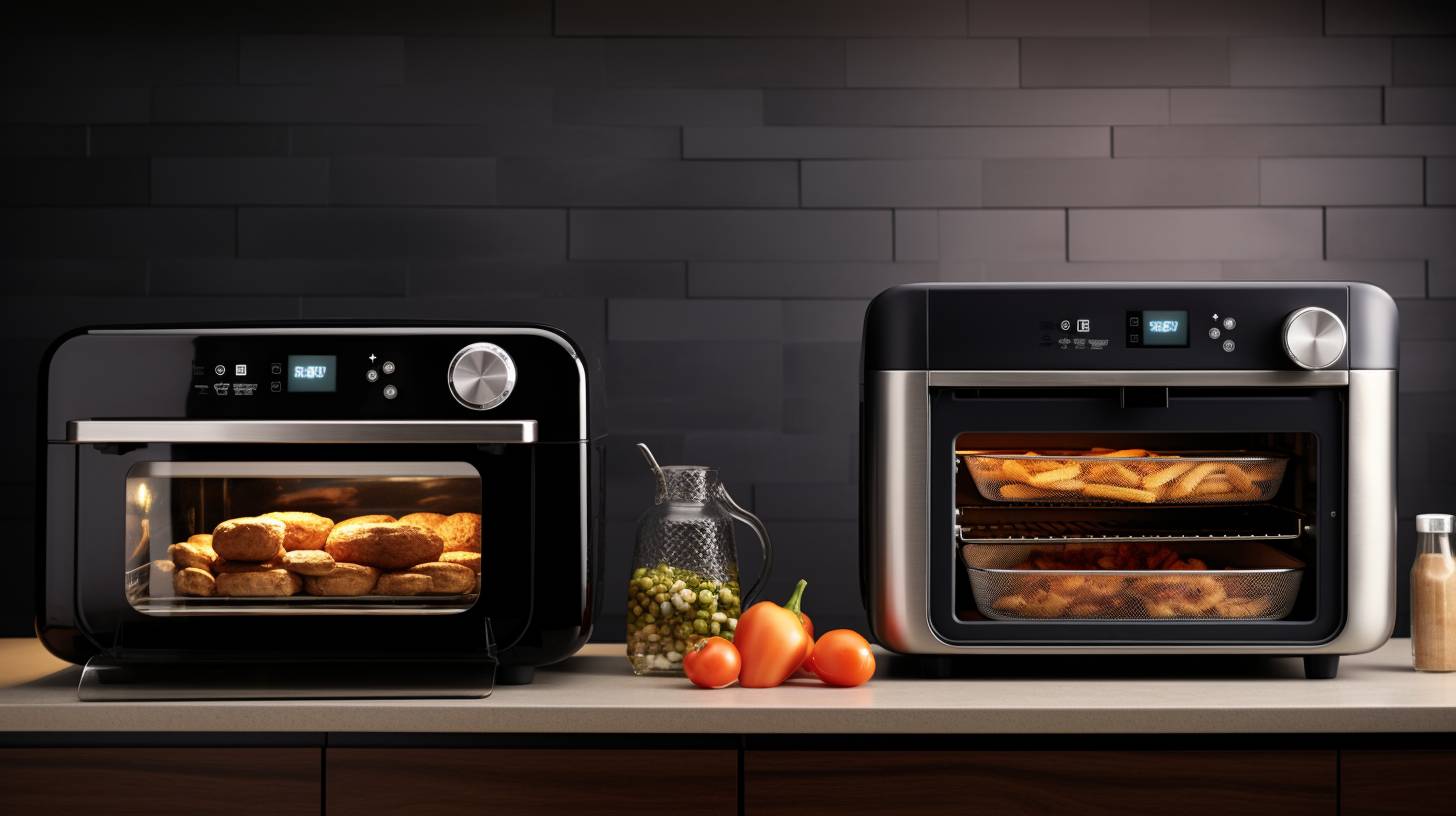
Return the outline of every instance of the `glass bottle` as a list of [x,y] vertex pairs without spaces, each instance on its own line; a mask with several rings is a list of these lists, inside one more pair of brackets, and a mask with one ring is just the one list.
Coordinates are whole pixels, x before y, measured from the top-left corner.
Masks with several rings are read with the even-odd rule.
[[[736,503],[724,488],[715,469],[701,466],[659,466],[646,446],[638,444],[658,478],[656,501],[640,516],[627,595],[627,654],[635,674],[681,674],[683,656],[702,640],[717,635],[732,640],[740,611],[748,606],[771,569],[772,549],[767,530],[759,519]],[[760,574],[746,594],[741,591],[733,524],[736,519],[753,529],[764,552]]]
[[1456,560],[1449,545],[1454,516],[1445,514],[1422,514],[1417,517],[1417,554],[1411,572],[1411,633],[1414,668],[1421,671],[1445,672],[1456,671]]

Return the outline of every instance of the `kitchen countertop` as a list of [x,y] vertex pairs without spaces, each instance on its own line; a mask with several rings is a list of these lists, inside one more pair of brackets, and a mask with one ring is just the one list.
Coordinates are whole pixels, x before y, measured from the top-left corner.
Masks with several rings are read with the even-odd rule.
[[75,696],[80,669],[52,658],[36,640],[0,638],[0,732],[212,732],[611,733],[678,732],[686,720],[695,733],[756,734],[807,733],[1280,733],[1456,732],[1456,674],[1422,674],[1411,670],[1409,640],[1394,640],[1372,654],[1343,658],[1338,680],[1306,681],[1299,660],[1071,658],[973,658],[950,679],[912,677],[913,663],[881,652],[878,677],[859,689],[837,689],[800,679],[775,689],[697,690],[680,678],[639,678],[631,675],[620,644],[594,644],[560,667],[540,671],[533,685],[500,687],[485,700],[82,703]]

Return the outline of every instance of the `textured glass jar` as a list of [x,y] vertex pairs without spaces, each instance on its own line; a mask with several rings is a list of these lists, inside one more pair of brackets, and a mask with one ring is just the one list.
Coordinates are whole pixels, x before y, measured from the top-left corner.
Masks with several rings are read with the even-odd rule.
[[[682,674],[682,657],[701,640],[718,634],[731,640],[740,614],[767,575],[772,561],[769,536],[761,521],[734,501],[722,485],[715,469],[698,466],[660,467],[656,502],[640,516],[627,595],[627,655],[636,674]],[[746,595],[741,591],[733,526],[734,519],[750,526],[758,537],[764,552],[762,572]]]

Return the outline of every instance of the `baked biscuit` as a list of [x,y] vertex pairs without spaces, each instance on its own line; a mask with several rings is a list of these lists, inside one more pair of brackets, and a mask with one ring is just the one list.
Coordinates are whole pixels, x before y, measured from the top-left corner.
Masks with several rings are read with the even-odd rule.
[[262,518],[271,518],[282,522],[285,526],[284,549],[288,551],[303,550],[322,550],[329,533],[335,525],[331,519],[310,512],[288,511],[278,511],[264,514]]
[[168,555],[174,564],[182,568],[198,568],[210,571],[217,558],[217,554],[209,545],[187,542],[180,542],[169,546]]
[[230,561],[243,561],[260,562],[268,560],[282,552],[286,529],[286,525],[277,519],[258,517],[243,517],[224,521],[215,528],[213,534],[213,548],[217,554]]
[[318,576],[326,575],[334,570],[336,563],[332,556],[321,550],[309,549],[286,552],[281,561],[281,566],[290,571],[301,575]]
[[189,567],[176,571],[173,576],[173,588],[178,595],[198,597],[213,596],[216,592],[216,580],[213,575],[205,570],[193,567]]
[[481,516],[475,513],[457,513],[448,517],[439,527],[437,531],[444,542],[445,551],[481,552]]
[[431,592],[433,588],[433,579],[428,575],[410,572],[393,572],[380,575],[375,588],[375,593],[380,595],[399,596],[406,596],[424,594]]
[[328,575],[311,575],[303,577],[306,594],[316,596],[357,596],[368,595],[373,591],[380,574],[376,568],[350,563],[337,563]]
[[395,517],[383,514],[369,514],[348,518],[338,522],[334,525],[334,529],[360,524],[373,523],[392,523],[396,521]]
[[284,597],[296,594],[302,589],[303,582],[300,577],[281,568],[257,572],[225,573],[216,577],[217,595],[233,597]]
[[478,575],[481,571],[481,553],[457,551],[458,552],[446,552],[441,555],[439,561],[447,563],[455,563],[463,565],[469,568]]
[[444,562],[432,562],[414,565],[406,572],[428,576],[432,582],[429,593],[450,595],[468,593],[474,590],[476,581],[474,572],[464,565]]
[[200,533],[191,535],[187,540],[188,543],[199,544],[204,544],[210,548],[212,545],[212,533]]
[[398,519],[399,523],[411,525],[437,531],[441,524],[445,522],[449,517],[443,514],[431,512],[417,512],[404,515]]
[[437,560],[445,548],[440,535],[419,527],[393,523],[362,523],[343,527],[337,525],[328,537],[325,549],[336,561],[355,563],[387,569],[403,569],[418,564]]
[[225,574],[264,572],[270,570],[282,568],[281,555],[263,562],[232,561],[220,557],[216,559],[213,565],[213,572],[218,575]]

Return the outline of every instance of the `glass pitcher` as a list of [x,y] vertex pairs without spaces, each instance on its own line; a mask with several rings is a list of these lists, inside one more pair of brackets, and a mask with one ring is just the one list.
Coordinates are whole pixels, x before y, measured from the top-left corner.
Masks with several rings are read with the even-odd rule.
[[[721,483],[716,469],[702,466],[659,466],[646,445],[638,445],[658,478],[656,501],[640,516],[627,595],[627,655],[636,674],[682,674],[682,657],[702,640],[718,634],[731,640],[741,610],[749,605],[771,570],[772,548],[768,532],[760,520],[733,500]],[[763,553],[762,569],[746,594],[741,592],[733,527],[734,519],[748,525],[758,537]]]

